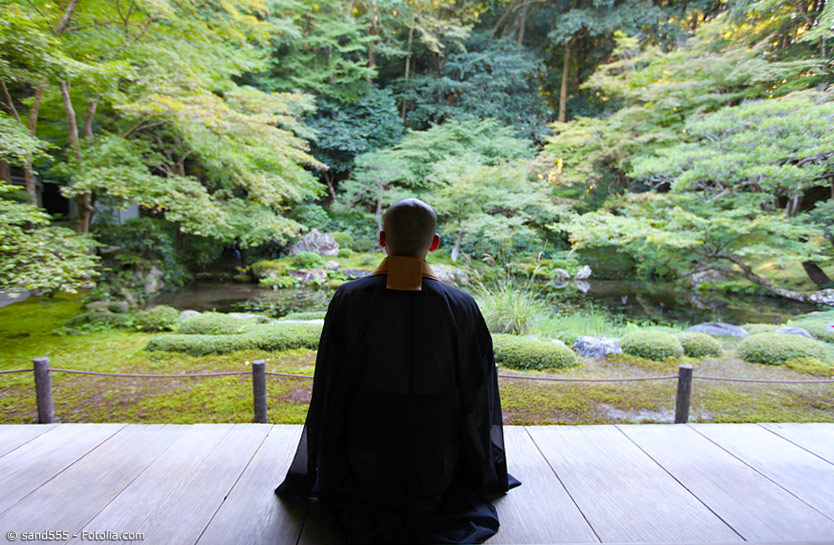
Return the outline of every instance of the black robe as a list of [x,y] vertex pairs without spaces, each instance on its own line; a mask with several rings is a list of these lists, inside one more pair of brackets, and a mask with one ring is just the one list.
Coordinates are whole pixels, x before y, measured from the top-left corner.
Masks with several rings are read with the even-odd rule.
[[497,512],[483,495],[505,492],[519,482],[507,474],[497,376],[490,336],[482,316],[472,297],[460,290],[429,278],[423,278],[421,291],[386,290],[386,276],[378,274],[343,284],[335,293],[326,316],[317,357],[312,398],[302,436],[288,474],[276,491],[279,496],[319,497],[330,510],[350,543],[481,543],[498,530]]

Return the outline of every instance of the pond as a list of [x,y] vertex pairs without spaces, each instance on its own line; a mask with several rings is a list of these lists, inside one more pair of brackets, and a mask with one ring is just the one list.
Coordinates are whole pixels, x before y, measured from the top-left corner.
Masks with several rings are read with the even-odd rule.
[[[672,283],[637,281],[591,280],[586,287],[588,291],[584,293],[575,282],[561,288],[544,285],[535,286],[543,300],[556,311],[566,313],[592,309],[606,311],[634,321],[645,320],[661,323],[675,322],[692,324],[710,321],[722,321],[736,324],[753,323],[783,323],[793,316],[822,309],[818,306],[799,303],[782,298],[754,295],[710,293],[691,290]],[[212,310],[223,312],[256,312],[278,317],[297,311],[325,311],[333,290],[296,288],[273,291],[250,284],[226,282],[198,282],[176,291],[160,295],[152,304],[166,304],[182,310],[189,309],[201,311]]]

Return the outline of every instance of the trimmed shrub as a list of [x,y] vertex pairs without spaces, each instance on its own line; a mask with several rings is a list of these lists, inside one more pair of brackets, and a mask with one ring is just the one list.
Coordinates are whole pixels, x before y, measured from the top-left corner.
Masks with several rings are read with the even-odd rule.
[[355,255],[355,251],[349,248],[340,248],[337,253],[337,257],[342,258],[349,258]]
[[712,336],[700,333],[680,333],[677,338],[683,348],[685,355],[693,358],[712,357],[716,357],[721,356],[723,352],[720,343]]
[[771,333],[780,327],[779,325],[767,324],[745,324],[740,326],[751,334],[764,333]]
[[224,354],[240,350],[255,349],[270,351],[278,351],[296,348],[317,348],[322,328],[321,324],[266,324],[255,326],[244,334],[228,335],[170,334],[151,338],[146,346],[147,351],[167,351],[184,353],[194,356],[201,356],[215,354]]
[[115,313],[108,311],[95,310],[82,313],[72,318],[63,326],[57,329],[58,334],[72,335],[87,332],[99,331],[113,328],[128,327],[131,320],[129,315],[122,313]]
[[821,319],[807,319],[809,320],[793,321],[788,321],[789,325],[803,328],[815,338],[830,343],[834,343],[834,331],[831,331],[827,324],[834,319],[829,320]]
[[530,369],[534,370],[567,368],[576,365],[578,361],[577,355],[570,349],[562,345],[538,340],[528,337],[504,334],[494,334],[493,339],[494,356],[496,363],[505,367],[517,369]]
[[825,351],[818,341],[801,336],[775,333],[760,333],[746,337],[738,347],[739,356],[746,361],[771,365],[779,365],[787,361],[797,359],[812,359],[823,360],[825,356]]
[[169,331],[174,329],[178,322],[180,311],[172,307],[164,305],[160,305],[134,313],[132,317],[132,321],[135,328],[141,331],[155,332],[158,331]]
[[684,350],[679,340],[673,336],[667,333],[658,331],[636,331],[624,335],[619,341],[621,347],[626,354],[640,357],[656,361],[662,361],[670,358],[681,357],[684,355]]
[[339,245],[340,249],[348,249],[352,248],[355,242],[354,237],[350,233],[338,231],[329,233],[336,243]]
[[287,267],[287,264],[283,262],[274,260],[267,260],[263,261],[259,261],[252,264],[249,267],[250,272],[256,277],[260,279],[276,276],[280,276],[284,274]]
[[254,318],[244,319],[232,317],[226,314],[214,312],[205,312],[199,315],[191,317],[183,321],[180,325],[179,332],[185,334],[208,335],[230,335],[243,333],[258,323],[259,320]]
[[322,310],[320,311],[307,311],[291,312],[284,316],[279,319],[281,320],[310,320],[325,319],[326,311]]
[[313,252],[305,251],[297,254],[292,258],[291,264],[298,268],[322,268],[325,264],[324,258],[320,255]]

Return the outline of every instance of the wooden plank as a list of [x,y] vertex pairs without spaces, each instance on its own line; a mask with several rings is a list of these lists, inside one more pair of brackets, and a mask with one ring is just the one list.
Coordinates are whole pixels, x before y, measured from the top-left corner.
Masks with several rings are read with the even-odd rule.
[[785,540],[820,540],[834,536],[834,522],[813,509],[688,426],[648,425],[617,426],[624,433],[710,509],[730,525],[748,541]]
[[222,545],[295,544],[298,540],[309,503],[306,499],[288,500],[276,497],[273,490],[283,479],[294,455],[301,431],[302,426],[272,426],[269,434],[224,502],[198,541],[200,545]]
[[725,424],[718,426],[706,424],[692,424],[694,429],[743,461],[797,497],[815,508],[829,518],[834,519],[834,465],[820,458],[755,424]]
[[71,466],[41,486],[0,516],[0,528],[32,531],[49,528],[76,533],[138,476],[165,450],[173,444],[177,437],[177,427],[158,425],[128,425]]
[[16,449],[22,445],[47,432],[55,428],[57,424],[22,424],[18,425],[0,425],[0,457]]
[[47,433],[42,434],[0,458],[0,515],[19,501],[112,436],[122,428],[124,424],[60,424]]
[[826,423],[773,423],[769,424],[759,424],[764,428],[813,453],[829,462],[834,464],[834,424]]
[[191,544],[195,543],[249,462],[269,431],[269,426],[249,424],[177,426],[180,438],[161,455],[137,478],[84,527],[79,536],[69,543],[82,543],[91,540],[84,537],[84,532],[139,533],[144,534],[143,544]]
[[504,431],[505,445],[510,473],[522,482],[522,486],[512,490],[494,502],[499,514],[500,529],[497,535],[490,539],[489,543],[598,543],[599,541],[578,508],[548,464],[525,429],[517,426],[505,426]]
[[614,426],[548,426],[526,428],[602,542],[654,542],[679,543],[703,541],[708,542],[739,542],[742,538],[702,504]]

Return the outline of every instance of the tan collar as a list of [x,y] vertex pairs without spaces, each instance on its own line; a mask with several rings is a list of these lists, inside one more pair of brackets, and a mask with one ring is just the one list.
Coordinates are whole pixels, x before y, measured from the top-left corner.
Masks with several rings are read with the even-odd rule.
[[421,291],[422,285],[422,278],[429,278],[434,280],[438,280],[437,276],[431,268],[425,261],[416,258],[400,256],[388,256],[382,260],[380,264],[372,274],[377,275],[383,274],[387,275],[386,289],[409,291]]

